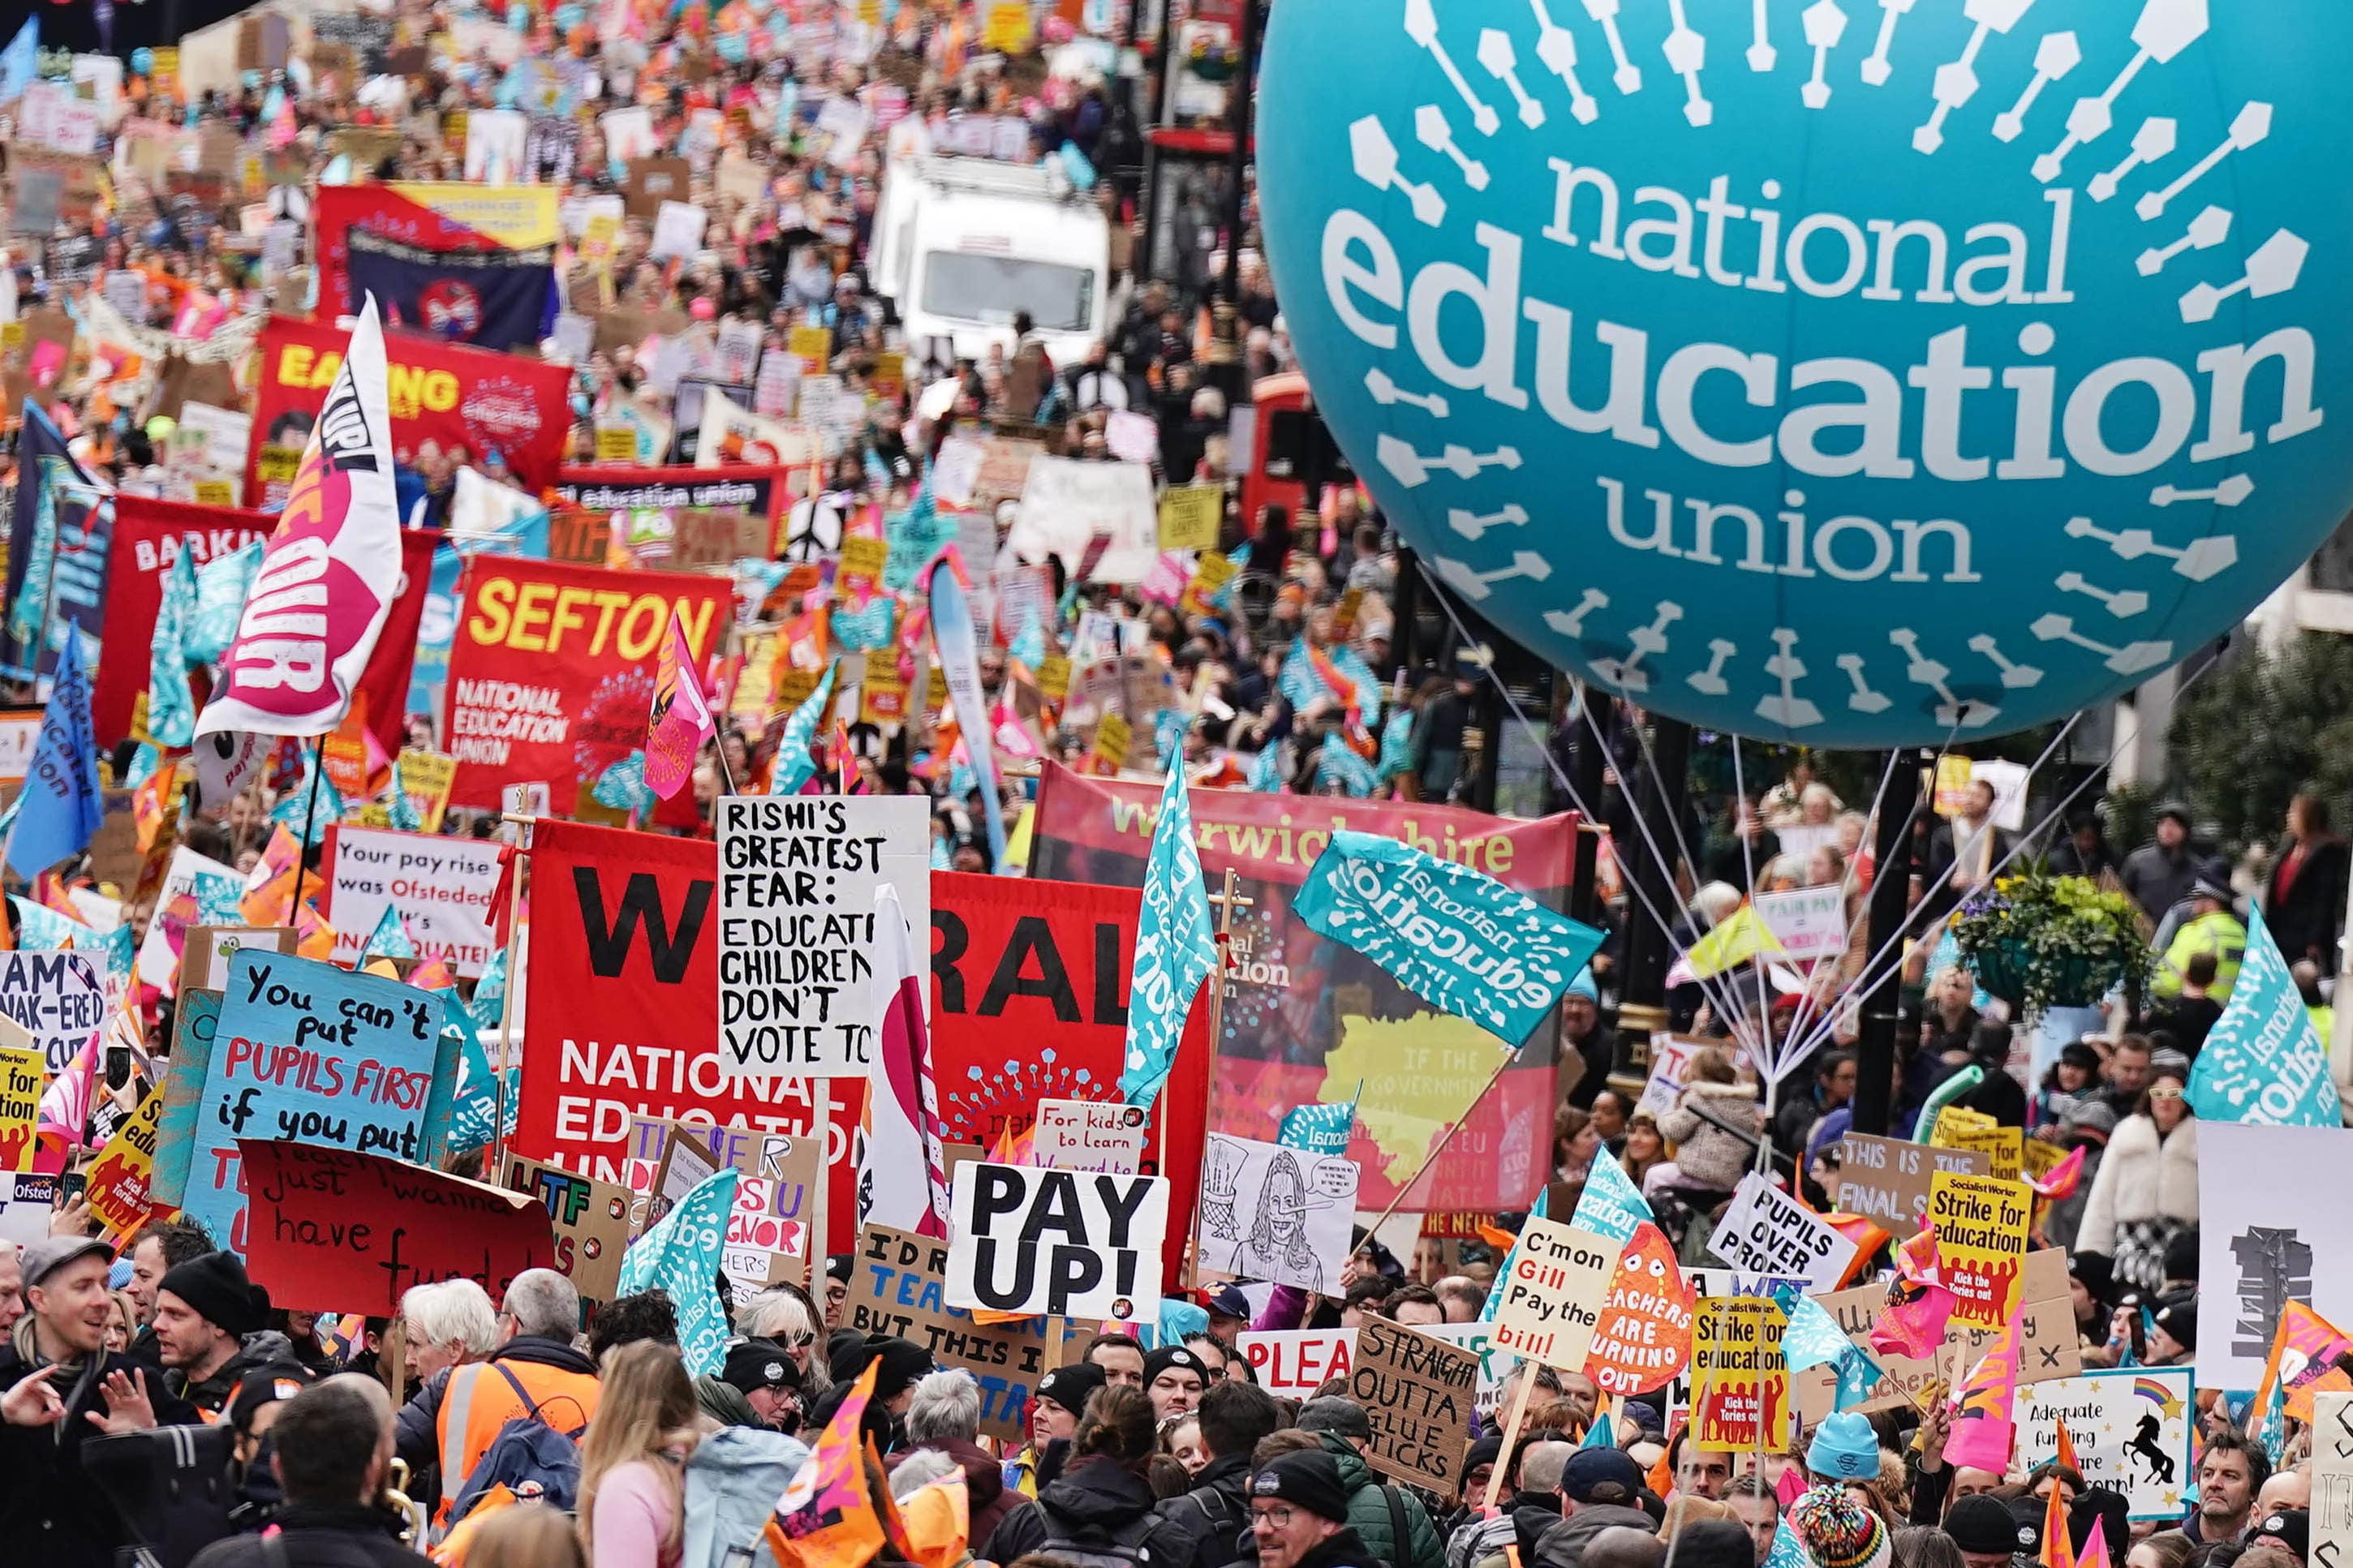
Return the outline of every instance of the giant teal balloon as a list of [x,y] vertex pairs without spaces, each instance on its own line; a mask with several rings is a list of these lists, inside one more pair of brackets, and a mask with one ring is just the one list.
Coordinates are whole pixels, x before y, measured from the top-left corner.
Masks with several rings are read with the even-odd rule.
[[2353,206],[2340,194],[2353,159],[2353,6],[2325,0],[1286,0],[1272,8],[1258,140],[1267,244],[1289,327],[1322,409],[1375,496],[1457,595],[1546,656],[1647,706],[1707,726],[1814,743],[1873,746],[1989,735],[2051,719],[2127,689],[2238,620],[2302,562],[2353,505]]

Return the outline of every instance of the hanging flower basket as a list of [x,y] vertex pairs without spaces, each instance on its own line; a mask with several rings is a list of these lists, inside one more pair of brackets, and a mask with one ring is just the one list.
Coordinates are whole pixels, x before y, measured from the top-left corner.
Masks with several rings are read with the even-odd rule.
[[2126,895],[2104,891],[2087,878],[2051,876],[2039,868],[2001,879],[1964,903],[1954,925],[1956,942],[1980,987],[2017,1008],[2021,1021],[2031,1023],[2052,1007],[2093,1005],[2121,983],[2136,989],[2146,984],[2153,960],[2139,934],[2135,906]]

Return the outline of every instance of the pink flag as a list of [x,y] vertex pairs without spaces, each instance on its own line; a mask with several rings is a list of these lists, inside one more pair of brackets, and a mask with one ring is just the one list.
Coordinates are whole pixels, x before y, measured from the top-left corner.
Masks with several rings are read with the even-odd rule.
[[216,686],[195,727],[199,737],[225,731],[310,738],[335,731],[349,706],[399,588],[402,553],[390,443],[386,362],[378,316],[372,298],[362,311],[317,422],[310,431],[286,506],[267,544]]
[[897,890],[885,881],[876,891],[875,994],[881,1005],[874,1036],[880,1053],[868,1100],[860,1196],[860,1222],[939,1237],[947,1236],[949,1197],[936,1090],[923,1009],[926,971],[918,964]]
[[2098,1515],[2094,1514],[2084,1548],[2076,1557],[2073,1568],[2112,1568],[2109,1552],[2105,1540],[2104,1523]]
[[1926,1226],[1895,1249],[1896,1277],[1888,1289],[1887,1299],[1869,1335],[1872,1349],[1926,1360],[1940,1352],[1955,1299],[1936,1270],[1935,1233]]
[[668,637],[659,647],[649,715],[645,769],[646,783],[662,799],[672,797],[689,781],[700,746],[715,733],[714,721],[681,620],[674,607]]
[[1946,1462],[1956,1467],[1971,1466],[2000,1475],[2006,1473],[2014,1436],[2013,1407],[2018,1365],[2017,1323],[2014,1318],[2006,1321],[1984,1357],[1970,1370],[1962,1383],[1945,1449]]
[[40,1099],[37,1113],[37,1132],[60,1134],[69,1149],[85,1147],[85,1134],[92,1106],[92,1096],[100,1048],[100,1031],[94,1031],[70,1063],[52,1079]]

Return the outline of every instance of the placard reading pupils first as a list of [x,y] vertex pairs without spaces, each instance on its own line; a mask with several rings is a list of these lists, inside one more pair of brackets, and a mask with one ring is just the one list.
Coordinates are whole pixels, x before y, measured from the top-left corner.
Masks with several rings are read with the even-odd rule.
[[720,938],[718,973],[722,1072],[732,1077],[867,1077],[873,1071],[875,893],[885,881],[895,887],[918,953],[929,950],[928,815],[921,797],[875,796],[771,798],[731,796],[719,801]]

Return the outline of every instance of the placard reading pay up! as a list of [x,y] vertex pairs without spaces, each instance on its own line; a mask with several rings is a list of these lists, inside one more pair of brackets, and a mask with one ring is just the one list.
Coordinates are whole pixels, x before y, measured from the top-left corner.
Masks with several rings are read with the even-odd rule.
[[894,886],[919,953],[929,950],[930,898],[927,803],[917,796],[776,797],[728,796],[718,801],[720,1073],[729,1077],[869,1077],[874,1070],[876,890],[885,880]]

